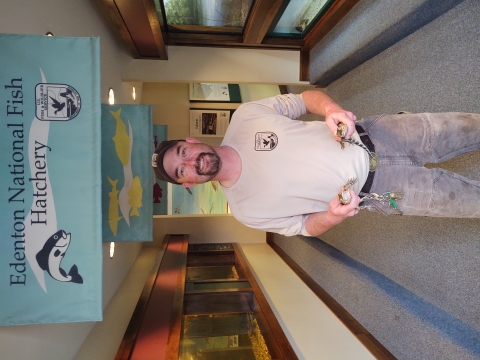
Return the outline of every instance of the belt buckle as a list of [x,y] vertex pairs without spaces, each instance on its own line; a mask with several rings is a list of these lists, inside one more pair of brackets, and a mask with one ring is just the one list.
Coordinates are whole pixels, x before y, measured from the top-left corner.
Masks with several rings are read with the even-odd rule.
[[377,154],[373,152],[369,152],[369,170],[370,172],[374,172],[377,170],[379,163],[379,159]]

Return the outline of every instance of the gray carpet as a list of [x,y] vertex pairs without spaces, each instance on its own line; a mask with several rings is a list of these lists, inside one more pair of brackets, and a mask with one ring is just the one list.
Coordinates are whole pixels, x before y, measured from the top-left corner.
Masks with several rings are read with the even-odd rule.
[[465,0],[410,0],[406,1],[388,0],[363,0],[358,3],[333,30],[310,51],[310,66],[311,82],[320,86],[326,86],[348,72],[396,43],[445,13],[460,3]]
[[[275,236],[277,243],[391,352],[399,359],[480,359],[480,219],[440,219],[420,217],[385,216],[364,211],[318,238]],[[412,112],[431,112],[454,111],[480,112],[480,0],[465,0],[451,10],[350,72],[328,86],[325,90],[343,106],[361,117],[404,110]],[[480,150],[449,161],[439,166],[480,181]]]

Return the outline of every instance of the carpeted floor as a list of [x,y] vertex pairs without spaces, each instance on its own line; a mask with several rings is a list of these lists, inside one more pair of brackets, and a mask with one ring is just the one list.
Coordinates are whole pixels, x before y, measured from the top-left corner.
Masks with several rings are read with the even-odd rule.
[[[398,359],[453,359],[457,360],[480,359],[480,219],[440,219],[420,217],[386,217],[365,210],[318,238],[275,236],[275,241]],[[404,110],[412,112],[436,112],[453,111],[480,112],[480,2],[476,0],[465,0],[446,13],[329,85],[325,90],[344,107],[356,113],[358,117]],[[449,161],[439,166],[480,181],[480,150]],[[358,4],[369,2],[374,0],[363,0]]]

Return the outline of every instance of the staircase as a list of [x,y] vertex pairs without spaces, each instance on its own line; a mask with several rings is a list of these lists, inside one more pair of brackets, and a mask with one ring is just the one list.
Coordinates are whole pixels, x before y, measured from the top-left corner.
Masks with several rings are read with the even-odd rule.
[[[363,210],[360,214],[346,221],[318,238],[275,236],[275,242],[398,359],[412,360],[445,359],[459,360],[480,359],[480,219],[441,219],[418,217],[385,216]],[[310,53],[310,71],[311,83],[322,87],[345,108],[354,112],[358,117],[402,111],[419,112],[438,112],[453,111],[480,112],[480,0],[443,1],[413,0],[409,1],[361,0],[343,20]],[[438,165],[443,168],[480,181],[480,150]]]

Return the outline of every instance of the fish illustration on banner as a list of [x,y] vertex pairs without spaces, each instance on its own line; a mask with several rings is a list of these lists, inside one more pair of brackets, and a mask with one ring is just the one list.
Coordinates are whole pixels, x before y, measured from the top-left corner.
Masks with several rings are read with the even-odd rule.
[[1,232],[0,253],[0,292],[2,300],[0,315],[0,326],[28,324],[91,321],[102,320],[102,262],[100,116],[100,59],[98,38],[49,37],[43,36],[0,34],[0,123],[2,127],[0,134],[0,200]]
[[152,241],[153,218],[153,206],[151,202],[153,181],[153,172],[148,161],[150,152],[149,139],[152,133],[151,105],[134,105],[126,104],[113,106],[102,104],[102,167],[103,237],[103,242],[120,241]]

